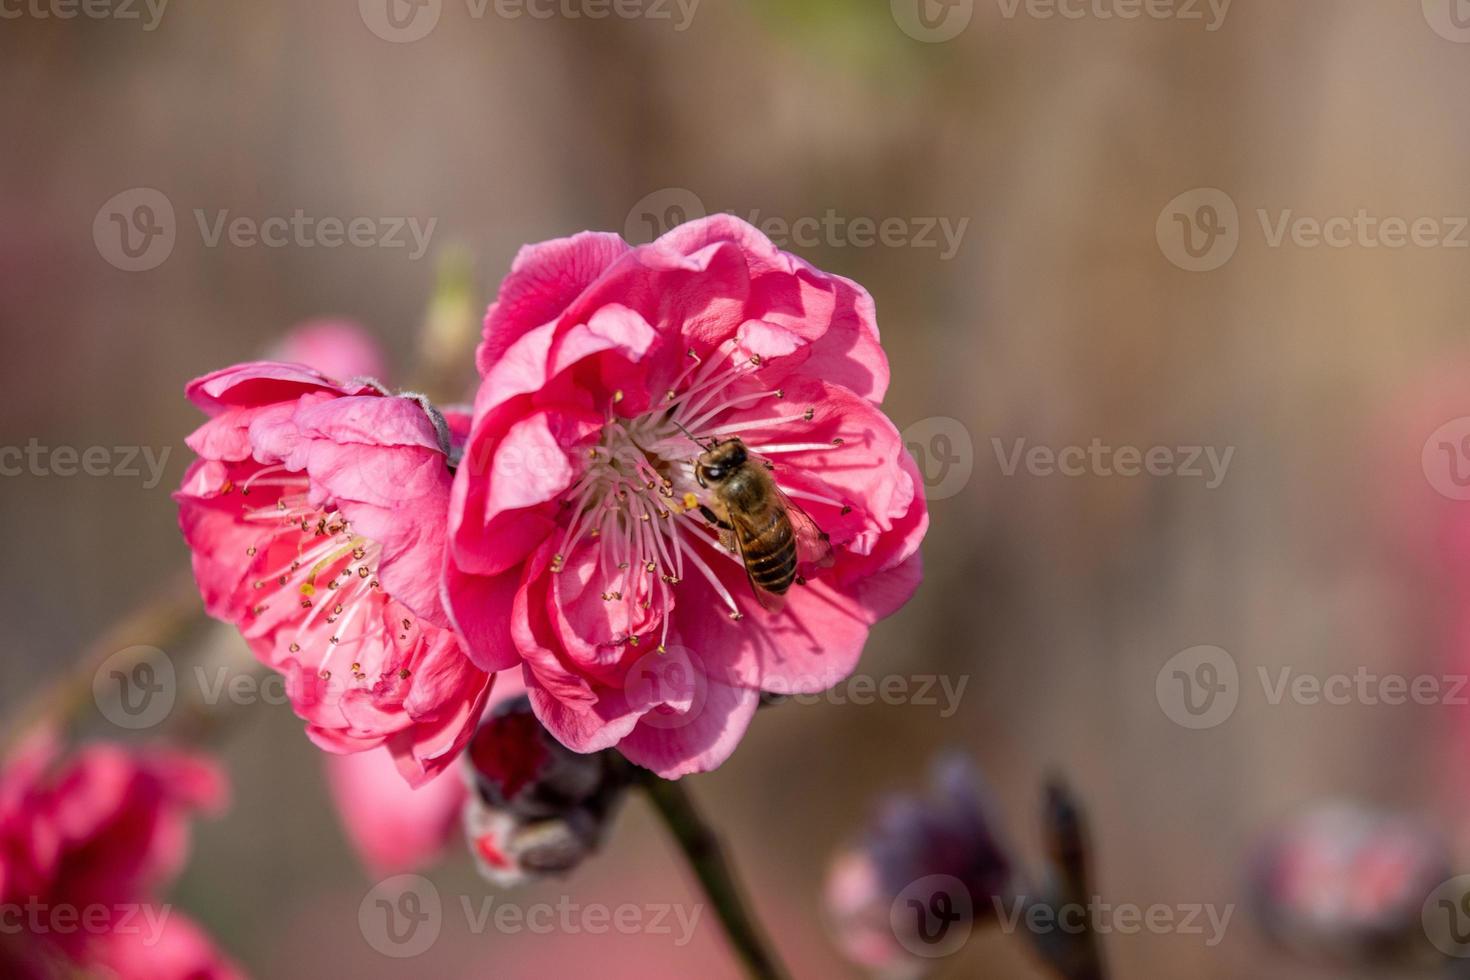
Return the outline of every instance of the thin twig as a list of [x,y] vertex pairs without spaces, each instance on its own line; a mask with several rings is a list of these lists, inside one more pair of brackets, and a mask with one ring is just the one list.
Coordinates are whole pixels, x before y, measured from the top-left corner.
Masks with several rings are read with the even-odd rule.
[[205,617],[198,592],[191,575],[184,573],[171,580],[160,592],[113,623],[86,647],[79,658],[41,694],[20,709],[18,719],[6,732],[0,752],[0,757],[37,726],[49,721],[64,726],[71,724],[85,704],[91,703],[94,677],[105,661],[127,647],[138,646],[142,650],[165,643]]
[[640,782],[659,815],[682,850],[750,977],[756,980],[783,980],[787,975],[772,946],[749,909],[718,837],[698,811],[681,782],[663,780],[650,774],[641,778]]

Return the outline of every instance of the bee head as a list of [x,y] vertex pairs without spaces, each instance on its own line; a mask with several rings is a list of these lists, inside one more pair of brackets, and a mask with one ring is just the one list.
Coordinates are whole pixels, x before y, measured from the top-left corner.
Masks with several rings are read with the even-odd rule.
[[732,438],[721,442],[715,443],[695,460],[695,476],[700,485],[706,487],[712,482],[718,483],[726,479],[732,473],[747,462],[748,457],[745,447],[739,438]]

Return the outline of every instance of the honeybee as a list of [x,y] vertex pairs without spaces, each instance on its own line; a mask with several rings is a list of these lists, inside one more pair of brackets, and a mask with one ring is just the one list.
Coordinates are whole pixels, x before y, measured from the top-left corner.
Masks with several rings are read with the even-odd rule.
[[710,491],[711,504],[699,506],[705,517],[720,529],[723,542],[739,554],[756,597],[767,609],[778,609],[786,592],[799,580],[798,569],[801,564],[825,565],[830,562],[830,542],[827,534],[797,505],[782,492],[763,464],[751,458],[741,439],[733,438],[711,443],[693,462],[694,475],[700,486]]

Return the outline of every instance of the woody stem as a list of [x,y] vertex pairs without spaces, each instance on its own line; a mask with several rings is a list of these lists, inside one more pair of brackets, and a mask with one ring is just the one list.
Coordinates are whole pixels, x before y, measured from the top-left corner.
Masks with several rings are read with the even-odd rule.
[[775,951],[751,911],[718,836],[701,815],[681,782],[665,780],[647,773],[639,780],[656,811],[678,844],[718,917],[726,934],[751,980],[784,980],[788,976]]

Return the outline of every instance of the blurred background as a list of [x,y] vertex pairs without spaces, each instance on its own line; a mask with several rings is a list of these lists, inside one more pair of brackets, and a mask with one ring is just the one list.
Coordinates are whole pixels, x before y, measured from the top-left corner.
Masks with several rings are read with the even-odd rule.
[[[169,495],[188,461],[182,439],[199,420],[181,390],[192,376],[263,353],[293,324],[327,314],[361,321],[400,364],[410,362],[445,256],[469,255],[474,308],[484,308],[520,244],[597,228],[645,241],[680,219],[726,210],[756,222],[780,245],[871,290],[894,373],[886,410],[909,435],[933,495],[924,584],[910,606],[875,629],[860,671],[933,686],[934,702],[788,704],[761,713],[730,763],[689,785],[725,831],[762,915],[797,976],[858,976],[832,945],[820,898],[833,847],[859,832],[875,796],[918,785],[934,752],[960,747],[988,774],[1009,836],[1033,856],[1043,779],[1063,774],[1092,814],[1098,894],[1140,906],[1237,905],[1222,943],[1178,932],[1103,937],[1116,976],[1343,976],[1278,954],[1250,921],[1244,872],[1261,833],[1326,798],[1410,813],[1451,840],[1457,869],[1470,862],[1462,778],[1470,705],[1450,680],[1467,669],[1461,586],[1470,578],[1460,466],[1470,466],[1467,320],[1470,4],[1313,0],[1154,4],[939,0],[651,0],[598,19],[578,0],[536,7],[457,0],[106,6],[65,20],[44,0],[0,4],[0,331],[0,446],[142,447],[169,454],[160,475],[63,476],[27,468],[0,481],[0,616],[6,636],[0,710],[10,720],[104,628],[188,565]],[[387,960],[362,940],[357,908],[372,880],[343,838],[315,751],[287,706],[254,706],[215,741],[236,786],[229,814],[199,827],[192,864],[173,894],[252,975],[473,976],[737,976],[711,918],[681,947],[668,936],[477,934],[451,914],[439,943],[415,961]],[[692,902],[694,891],[644,800],[630,800],[603,853],[567,880],[537,886],[515,902]],[[1445,682],[1426,703],[1272,695],[1285,669],[1293,676],[1425,675]],[[1170,658],[1203,645],[1221,648],[1236,673],[1230,711],[1203,720],[1182,708]],[[1044,977],[1022,943],[990,929],[942,965],[946,976]],[[1154,472],[1120,476],[1115,455],[1065,473],[1029,451],[1094,446],[1169,449]],[[449,903],[494,893],[455,850],[429,874]],[[300,227],[275,246],[229,228],[301,213]],[[364,220],[355,243],[323,225]],[[948,712],[938,678],[963,692]]]

